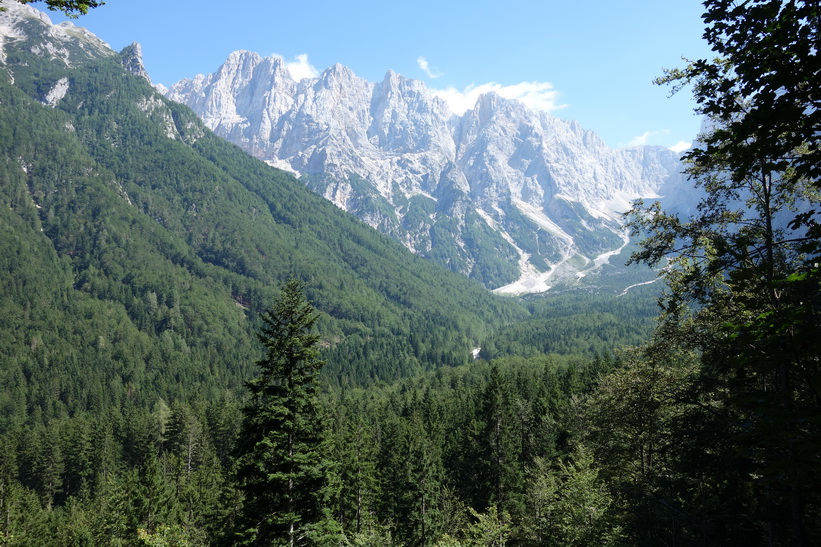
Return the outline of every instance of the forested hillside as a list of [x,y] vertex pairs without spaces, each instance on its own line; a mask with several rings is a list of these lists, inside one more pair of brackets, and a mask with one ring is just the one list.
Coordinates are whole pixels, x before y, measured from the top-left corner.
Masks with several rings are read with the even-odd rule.
[[[146,81],[125,71],[119,55],[93,56],[71,68],[43,51],[32,53],[33,45],[46,38],[32,21],[27,37],[6,44],[2,92],[3,217],[8,237],[3,239],[5,334],[4,350],[17,357],[11,377],[41,378],[72,377],[52,389],[81,407],[91,398],[115,402],[127,391],[140,399],[143,385],[181,393],[241,385],[256,354],[252,333],[258,313],[269,305],[276,286],[293,275],[307,281],[311,298],[325,314],[320,328],[331,364],[325,373],[341,383],[405,376],[433,366],[467,363],[471,349],[491,327],[524,315],[514,303],[494,298],[480,287],[418,259],[298,185],[293,178],[249,157],[206,131],[189,110],[161,98]],[[72,366],[101,372],[104,389],[82,384],[90,376],[73,372]],[[64,87],[63,95],[53,106],[40,103],[51,90]]]

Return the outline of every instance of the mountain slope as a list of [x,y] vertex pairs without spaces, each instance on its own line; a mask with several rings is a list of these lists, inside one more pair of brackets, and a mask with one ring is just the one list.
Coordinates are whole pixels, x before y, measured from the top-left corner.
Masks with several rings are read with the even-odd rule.
[[[468,362],[473,345],[494,326],[524,315],[514,302],[493,298],[482,287],[420,259],[305,188],[291,176],[270,167],[213,135],[188,108],[164,99],[141,74],[132,47],[117,55],[95,38],[64,24],[55,28],[36,10],[11,2],[0,16],[3,33],[3,62],[0,66],[0,224],[2,232],[0,291],[3,382],[31,401],[40,395],[25,392],[34,377],[77,408],[160,392],[171,395],[241,386],[258,354],[253,332],[258,312],[269,305],[278,286],[291,275],[306,280],[313,303],[324,313],[321,329],[330,377],[343,384],[397,377],[435,366]],[[6,395],[2,407],[25,413],[26,404]]]
[[572,122],[529,110],[520,103],[491,94],[481,97],[474,108],[457,117],[421,83],[389,71],[381,83],[366,82],[342,65],[333,65],[316,78],[293,81],[281,59],[238,50],[214,73],[179,82],[166,91],[167,97],[191,106],[211,129],[257,157],[299,174],[309,187],[347,211],[403,243],[408,249],[495,288],[521,281],[501,290],[511,292],[537,291],[557,282],[578,279],[594,272],[627,242],[618,219],[633,198],[654,196],[680,181],[678,155],[657,146],[611,150],[593,133]]

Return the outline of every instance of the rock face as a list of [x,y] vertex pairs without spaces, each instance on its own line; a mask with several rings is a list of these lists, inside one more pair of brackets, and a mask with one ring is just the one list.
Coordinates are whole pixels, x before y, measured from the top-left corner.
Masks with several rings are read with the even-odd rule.
[[661,147],[608,148],[598,136],[575,123],[528,109],[521,103],[492,94],[482,96],[473,109],[458,117],[420,81],[408,79],[389,70],[380,83],[367,82],[342,65],[333,65],[315,78],[292,80],[282,59],[240,50],[232,54],[217,72],[180,81],[165,92],[169,98],[187,104],[217,133],[272,165],[298,173],[309,187],[376,228],[395,237],[420,256],[428,257],[502,292],[527,292],[543,290],[561,281],[576,280],[596,270],[628,241],[618,219],[634,197],[655,197],[681,181],[678,155]]
[[124,67],[129,73],[141,77],[151,84],[151,80],[144,66],[142,58],[142,49],[140,44],[135,42],[125,48],[120,53]]
[[64,22],[54,25],[46,14],[36,9],[13,0],[0,0],[0,6],[3,10],[0,19],[0,63],[5,63],[5,42],[21,39],[39,38],[29,52],[37,56],[60,61],[67,66],[74,66],[85,61],[115,54],[107,44],[87,30],[70,22]]

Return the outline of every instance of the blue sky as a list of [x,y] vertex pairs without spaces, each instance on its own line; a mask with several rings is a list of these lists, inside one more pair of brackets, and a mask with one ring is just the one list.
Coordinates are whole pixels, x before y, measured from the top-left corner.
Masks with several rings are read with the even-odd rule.
[[[238,2],[178,0],[108,0],[107,4],[76,20],[118,50],[135,41],[142,44],[145,65],[154,82],[169,85],[183,78],[215,71],[233,50],[243,49],[285,58],[303,71],[323,70],[338,61],[369,81],[380,81],[388,69],[422,81],[464,109],[476,91],[495,89],[506,96],[517,96],[562,118],[578,120],[584,127],[598,133],[611,147],[645,143],[671,147],[693,140],[700,125],[687,90],[669,99],[669,89],[651,84],[664,67],[682,66],[681,56],[692,58],[710,56],[702,37],[701,5],[698,0],[508,0],[504,1],[416,0],[412,2],[243,0]],[[55,22],[65,18],[49,13]]]

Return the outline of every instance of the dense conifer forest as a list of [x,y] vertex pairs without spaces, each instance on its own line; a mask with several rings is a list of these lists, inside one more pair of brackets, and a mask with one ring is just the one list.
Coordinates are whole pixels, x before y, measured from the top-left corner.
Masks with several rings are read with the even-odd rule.
[[[123,55],[92,53],[78,42],[70,63],[32,46],[49,39],[35,20],[24,38],[6,41],[0,72],[0,488],[0,545],[355,545],[359,546],[646,545],[816,545],[821,543],[821,417],[819,229],[819,7],[815,1],[706,1],[706,36],[721,60],[701,60],[667,72],[661,83],[692,83],[701,109],[717,126],[688,156],[688,173],[706,195],[694,218],[681,218],[638,202],[627,219],[639,242],[633,260],[660,268],[666,287],[639,286],[626,293],[572,291],[520,298],[497,298],[477,284],[420,259],[315,195],[294,179],[213,136],[187,108],[163,99],[145,80],[123,69]],[[104,9],[95,2],[49,3],[69,10]],[[69,85],[56,105],[44,99],[60,80]]]

